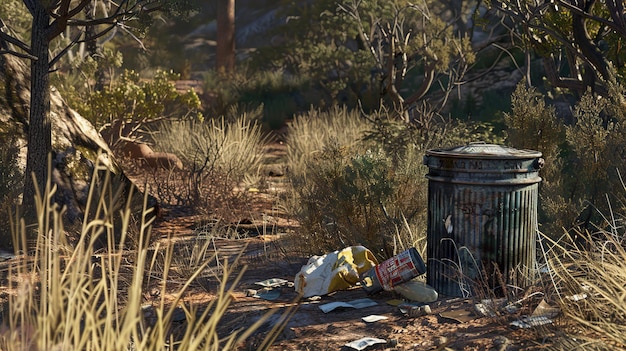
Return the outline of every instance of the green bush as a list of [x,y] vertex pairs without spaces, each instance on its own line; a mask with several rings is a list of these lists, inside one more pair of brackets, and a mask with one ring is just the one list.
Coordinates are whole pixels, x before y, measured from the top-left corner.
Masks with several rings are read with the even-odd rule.
[[301,225],[298,235],[298,243],[309,254],[318,254],[350,245],[360,244],[365,245],[382,259],[390,257],[402,249],[415,246],[425,254],[424,240],[426,231],[427,197],[427,168],[422,163],[424,152],[430,148],[452,146],[479,140],[493,143],[500,140],[487,123],[472,124],[460,122],[443,124],[439,119],[421,116],[422,124],[400,122],[381,112],[365,116],[358,112],[337,108],[328,112],[312,111],[308,114],[299,116],[291,123],[288,133],[288,163],[291,197],[287,199],[288,208]]
[[190,91],[183,93],[177,91],[174,82],[179,76],[173,72],[157,71],[151,80],[143,80],[137,72],[131,71],[125,71],[120,77],[102,90],[89,93],[84,97],[84,103],[74,105],[78,112],[93,123],[98,128],[116,121],[140,123],[149,122],[165,118],[202,120],[200,99],[194,91]]
[[574,107],[574,124],[568,125],[555,115],[554,108],[545,104],[544,97],[533,88],[526,88],[520,83],[512,98],[512,112],[504,115],[507,126],[507,142],[515,147],[533,149],[542,152],[546,164],[540,172],[543,180],[540,189],[540,222],[545,233],[559,236],[563,228],[570,229],[580,225],[582,230],[592,228],[602,219],[599,214],[611,211],[607,201],[608,197],[614,197],[614,189],[621,187],[620,175],[625,173],[626,146],[623,141],[626,140],[626,108],[622,102],[625,90],[614,82],[608,97],[599,96],[590,92],[581,97]]

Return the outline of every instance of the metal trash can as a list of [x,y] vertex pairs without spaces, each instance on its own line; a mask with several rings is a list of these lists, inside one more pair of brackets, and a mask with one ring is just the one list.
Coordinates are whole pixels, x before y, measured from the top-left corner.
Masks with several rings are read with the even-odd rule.
[[500,145],[481,143],[473,143],[453,148],[427,150],[423,163],[429,167],[428,181],[427,282],[441,294],[450,296],[465,297],[475,293],[476,283],[496,290],[502,281],[519,286],[528,284],[534,271],[536,258],[537,212],[538,184],[542,181],[537,172],[543,165],[542,153],[531,150],[520,150]]

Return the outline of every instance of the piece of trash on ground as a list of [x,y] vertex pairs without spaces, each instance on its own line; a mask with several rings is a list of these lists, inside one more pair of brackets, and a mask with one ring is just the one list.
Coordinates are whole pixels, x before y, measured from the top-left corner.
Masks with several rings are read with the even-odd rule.
[[579,293],[581,294],[577,294],[570,296],[566,296],[566,298],[572,301],[576,302],[587,298],[587,294],[585,293]]
[[541,316],[545,317],[550,318],[556,317],[560,312],[560,310],[558,307],[554,307],[549,304],[543,299],[542,299],[538,306],[535,309],[531,315],[531,316],[536,317]]
[[385,302],[388,303],[386,304],[393,306],[398,306],[406,302],[400,299],[392,299]]
[[411,318],[414,318],[432,314],[432,311],[429,305],[422,305],[418,306],[412,305],[404,304],[399,306],[399,308],[400,312],[407,316]]
[[388,319],[388,317],[379,315],[370,315],[368,316],[362,317],[362,320],[368,323],[371,323],[379,321]]
[[435,302],[438,298],[438,294],[436,290],[427,284],[418,280],[414,279],[393,287],[394,291],[398,293],[407,299],[412,301],[428,303]]
[[254,284],[260,285],[264,287],[278,287],[284,285],[288,283],[288,280],[283,279],[279,278],[272,278],[263,281],[257,282]]
[[386,344],[387,342],[386,340],[377,338],[368,337],[364,337],[364,338],[359,339],[346,344],[345,345],[345,346],[358,350],[363,350],[368,347],[377,344],[382,344],[380,343]]
[[273,301],[279,298],[281,294],[281,290],[279,289],[262,289],[258,291],[256,291],[258,292],[252,296],[256,298],[261,298],[267,300]]
[[335,309],[340,307],[353,308],[359,309],[378,305],[376,301],[366,298],[360,299],[347,302],[333,302],[321,305],[319,307],[325,314]]
[[508,301],[503,298],[498,299],[485,299],[481,300],[481,302],[474,305],[476,312],[480,315],[484,317],[495,317],[501,313],[499,312],[505,312],[511,314],[516,312],[520,309],[517,306],[511,303],[507,303]]
[[352,246],[341,250],[328,253],[322,256],[314,256],[310,257],[306,265],[302,267],[299,273],[295,276],[294,283],[295,290],[305,298],[318,295],[326,295],[334,291],[343,290],[356,286],[360,280],[360,275],[374,267],[378,262],[373,253],[368,249],[362,246]]
[[395,256],[390,258],[366,271],[362,276],[360,280],[361,286],[368,294],[373,294],[382,291],[393,291],[394,286],[399,285],[427,272],[426,267],[421,257],[415,248],[413,247]]
[[441,317],[454,320],[460,323],[463,323],[468,322],[475,319],[476,317],[471,311],[463,309],[459,309],[459,310],[448,311],[442,312],[439,314]]
[[514,321],[509,324],[511,325],[520,328],[526,329],[552,323],[551,319],[544,316],[528,316],[530,317],[525,317],[519,320]]

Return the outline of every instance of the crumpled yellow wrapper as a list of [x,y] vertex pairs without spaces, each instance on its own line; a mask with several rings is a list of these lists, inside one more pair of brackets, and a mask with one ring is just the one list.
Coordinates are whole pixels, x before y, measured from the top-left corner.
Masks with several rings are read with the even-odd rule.
[[359,282],[360,275],[378,264],[374,254],[368,249],[362,246],[352,246],[340,250],[328,253],[322,256],[312,256],[295,277],[294,284],[296,291],[304,297],[321,296],[335,291],[344,290],[354,286]]

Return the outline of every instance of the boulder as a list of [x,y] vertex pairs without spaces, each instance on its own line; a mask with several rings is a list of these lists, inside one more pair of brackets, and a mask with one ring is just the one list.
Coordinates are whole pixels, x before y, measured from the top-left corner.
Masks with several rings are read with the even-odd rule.
[[[57,90],[53,88],[51,94],[52,151],[52,181],[57,187],[55,201],[61,206],[66,206],[65,219],[70,223],[82,219],[85,209],[95,167],[98,164],[98,171],[110,171],[114,191],[121,191],[120,195],[125,197],[132,193],[133,212],[139,213],[142,211],[143,195],[121,169],[109,147],[100,134],[91,123],[67,105]],[[11,140],[19,151],[15,156],[19,170],[23,173],[26,166],[28,118],[30,94],[29,87],[29,67],[26,62],[10,55],[0,55],[0,129],[1,135],[11,134]],[[148,197],[148,206],[158,209],[158,205],[154,197]],[[107,189],[100,189],[100,182],[95,187],[96,193],[104,193]],[[126,201],[119,201],[121,207]],[[5,146],[7,140],[1,140]]]

